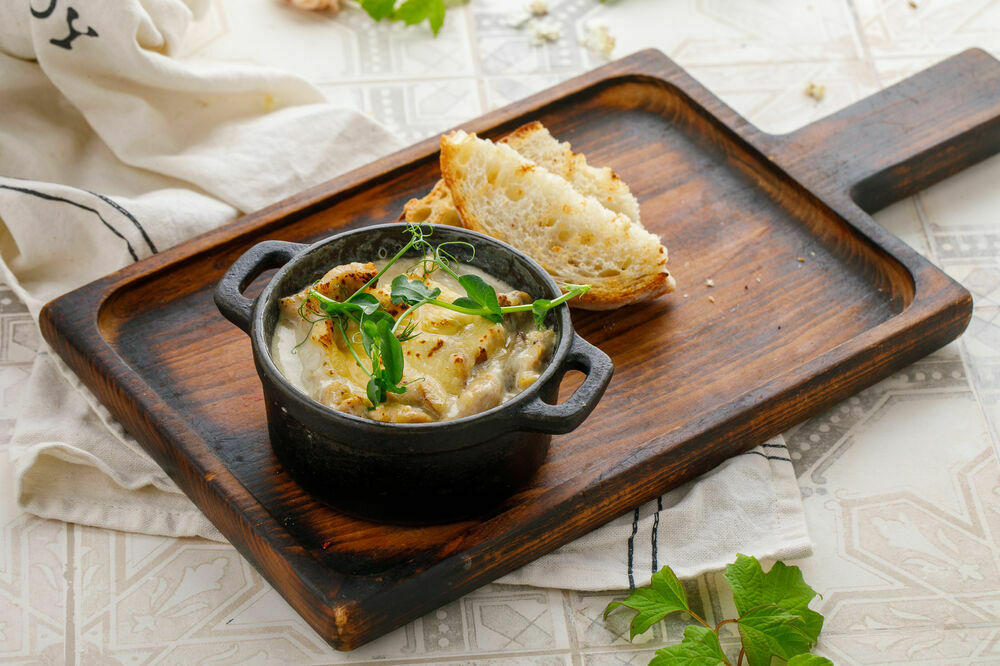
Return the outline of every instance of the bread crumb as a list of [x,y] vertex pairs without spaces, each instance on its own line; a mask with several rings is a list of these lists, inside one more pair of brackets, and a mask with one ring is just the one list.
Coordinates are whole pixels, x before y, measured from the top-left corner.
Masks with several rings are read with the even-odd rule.
[[909,0],[908,3],[909,7],[914,10],[918,8],[918,7],[917,3],[913,0]]
[[542,20],[540,21],[534,21],[531,26],[532,35],[531,41],[533,45],[541,45],[547,42],[553,42],[558,40],[562,34],[558,24],[550,20]]
[[797,259],[798,262],[802,263],[805,261],[804,257],[799,256]]
[[709,302],[714,303],[716,302],[715,298],[713,296],[709,296],[708,298]]
[[705,286],[711,288],[715,286],[714,280],[710,278],[709,278],[705,280]]
[[528,7],[529,12],[535,17],[539,17],[547,15],[549,11],[548,4],[543,0],[533,0]]
[[824,99],[826,92],[826,86],[821,84],[817,84],[814,82],[810,81],[805,88],[805,94],[817,101],[821,101]]
[[684,295],[683,293],[683,298],[685,298],[685,299],[689,297],[689,294],[685,293]]
[[761,283],[761,281],[760,277],[756,277],[755,279],[757,283]]
[[580,41],[584,46],[607,60],[612,59],[612,53],[616,44],[616,40],[610,33],[606,25],[598,21],[590,20],[584,25],[585,33],[585,37]]

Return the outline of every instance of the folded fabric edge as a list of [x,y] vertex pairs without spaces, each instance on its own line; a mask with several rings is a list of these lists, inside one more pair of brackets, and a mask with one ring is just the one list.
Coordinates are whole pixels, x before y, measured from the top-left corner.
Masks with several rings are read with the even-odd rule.
[[[56,442],[29,447],[12,460],[17,502],[22,509],[39,517],[123,531],[171,537],[200,537],[221,542],[227,541],[203,513],[182,494],[167,492],[152,484],[125,486],[117,483],[117,476],[99,459],[80,450]],[[46,475],[44,481],[35,479],[42,471],[45,457],[55,458],[64,466],[75,468],[73,483],[68,486],[56,475]],[[84,491],[88,469],[101,476],[104,482],[101,486],[104,494],[98,498]],[[36,483],[46,488],[44,496],[32,491]],[[136,496],[137,490],[148,496],[144,500]],[[149,495],[160,496],[160,501],[154,501]]]
[[[749,452],[766,460],[770,475],[770,486],[774,492],[775,516],[774,538],[769,543],[757,542],[740,549],[718,553],[717,557],[701,561],[695,566],[666,562],[680,579],[690,579],[712,572],[724,570],[740,553],[756,557],[768,568],[773,561],[798,559],[812,555],[812,542],[809,536],[805,513],[797,480],[787,449],[783,436],[778,435]],[[608,586],[609,567],[590,566],[571,556],[562,558],[564,566],[553,564],[555,571],[571,570],[571,580],[552,572],[546,578],[552,584],[538,585],[537,571],[527,574],[521,573],[532,568],[531,563],[524,569],[516,570],[497,580],[496,584],[541,587],[556,587],[585,592],[603,592],[625,590],[624,586]],[[703,479],[733,465],[737,465],[744,456],[738,456],[729,459],[705,474],[685,484],[693,488]],[[635,586],[649,585],[652,572],[635,571]],[[780,456],[764,453],[763,446],[784,449]],[[623,568],[623,564],[615,561],[614,569]],[[612,522],[594,530],[610,528]],[[542,558],[558,554],[558,550]],[[611,571],[612,575],[618,576],[618,571]]]

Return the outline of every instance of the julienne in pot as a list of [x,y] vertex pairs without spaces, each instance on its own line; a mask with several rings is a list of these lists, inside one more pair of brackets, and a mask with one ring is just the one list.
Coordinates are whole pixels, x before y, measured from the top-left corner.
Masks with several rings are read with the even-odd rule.
[[[405,224],[387,224],[347,231],[310,246],[269,240],[252,247],[233,264],[217,286],[215,300],[222,314],[250,336],[254,360],[262,383],[272,448],[285,471],[309,492],[345,513],[386,522],[427,524],[474,517],[490,510],[528,481],[545,458],[552,435],[573,431],[592,411],[610,381],[613,370],[609,357],[574,333],[568,308],[556,302],[567,297],[537,263],[508,245],[487,236],[459,228],[434,227],[434,243],[449,255],[470,243],[476,249],[467,266],[479,275],[502,276],[501,293],[524,292],[537,299],[529,315],[500,312],[501,318],[519,317],[515,326],[526,333],[537,331],[536,318],[543,322],[551,338],[551,359],[519,390],[504,391],[503,401],[478,413],[464,414],[444,409],[444,419],[427,422],[394,422],[372,419],[372,411],[395,403],[389,395],[424,374],[400,375],[392,359],[386,367],[384,353],[396,354],[393,343],[379,331],[379,320],[367,334],[374,341],[366,347],[365,332],[352,317],[341,314],[353,293],[334,294],[329,309],[313,308],[300,298],[301,313],[341,335],[333,316],[338,317],[359,358],[366,383],[363,406],[355,412],[338,410],[313,398],[283,375],[270,352],[295,295],[321,283],[332,267],[392,258],[405,268],[426,262],[427,247],[414,242],[400,253],[400,246],[407,237]],[[420,324],[421,309],[430,316],[441,306],[425,301],[435,288],[411,274],[397,283],[400,303],[392,303],[392,279],[389,286],[390,303],[385,304],[375,295],[359,299],[356,306],[375,312],[375,300],[399,328],[394,333],[414,334]],[[468,301],[457,299],[457,306],[474,312],[474,316],[497,315],[488,297],[480,298],[460,284]],[[588,376],[570,397],[555,405],[561,378],[569,370],[580,370]],[[241,293],[259,275],[270,268],[280,268],[255,300]],[[404,304],[414,313],[401,320],[384,307]],[[447,284],[432,298],[455,305],[444,293]],[[450,269],[454,271],[453,259],[443,257]],[[359,312],[348,305],[348,314]]]
[[[590,289],[585,285],[564,285],[564,294],[556,299],[537,299],[463,263],[475,258],[475,245],[455,240],[434,245],[428,239],[434,231],[430,225],[407,225],[410,240],[388,261],[353,262],[332,268],[318,282],[280,300],[281,314],[271,340],[271,359],[288,380],[317,401],[344,412],[381,421],[417,423],[452,419],[485,411],[510,398],[537,380],[550,357],[556,334],[544,324],[548,311]],[[402,259],[411,248],[426,253],[416,261]]]

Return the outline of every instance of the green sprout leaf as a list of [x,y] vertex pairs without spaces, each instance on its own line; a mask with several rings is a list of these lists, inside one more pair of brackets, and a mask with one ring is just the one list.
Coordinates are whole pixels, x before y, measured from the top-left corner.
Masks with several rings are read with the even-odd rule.
[[366,389],[367,396],[373,407],[384,402],[387,396],[382,383],[379,378],[374,377],[369,380]]
[[372,349],[378,334],[377,324],[373,321],[369,319],[362,322],[359,327],[362,335],[362,346],[366,354],[371,358],[372,356]]
[[548,313],[552,307],[550,299],[537,299],[532,304],[532,313],[537,327],[541,329],[544,325],[544,321]]
[[[495,289],[477,275],[467,274],[459,277],[459,284],[466,290],[467,300],[457,298],[456,302],[463,301],[463,307],[470,307],[477,306],[484,311],[482,316],[497,323],[502,323],[502,313]],[[466,301],[473,305],[465,305]]]
[[776,562],[769,572],[765,573],[758,561],[754,558],[739,554],[735,562],[727,566],[724,576],[732,589],[735,605],[741,616],[760,606],[772,604],[787,612],[802,616],[802,631],[814,644],[823,626],[823,616],[809,609],[808,605],[817,595],[814,589],[804,582],[800,568],[796,566],[788,566],[781,562]]
[[378,322],[377,329],[382,361],[386,371],[386,378],[389,384],[386,389],[394,388],[402,380],[404,365],[403,351],[399,341],[392,332],[392,323],[384,319]]
[[753,609],[741,615],[737,623],[748,661],[750,666],[770,666],[772,655],[787,659],[800,654],[807,653],[814,643],[806,634],[804,628],[804,621],[801,615],[789,612],[774,604],[766,604]]
[[380,301],[373,295],[366,292],[355,294],[349,298],[346,304],[356,305],[363,314],[367,315],[371,315],[378,311],[381,306]]
[[419,280],[409,278],[405,275],[401,274],[394,278],[391,284],[391,299],[394,304],[406,303],[409,305],[416,305],[428,300],[433,299],[440,295],[441,291],[439,288],[431,289],[423,282]]
[[834,666],[832,661],[824,657],[811,654],[801,654],[795,656],[788,660],[786,666]]
[[660,571],[652,575],[650,587],[641,587],[636,589],[623,601],[610,603],[604,611],[604,618],[616,608],[623,606],[638,612],[630,624],[630,641],[637,635],[645,632],[654,624],[673,612],[690,610],[685,592],[682,585],[669,567],[664,566]]
[[650,662],[650,666],[731,666],[720,646],[717,634],[709,628],[696,625],[685,626],[683,641],[679,644],[657,650],[656,655]]
[[402,21],[407,25],[415,25],[427,19],[435,37],[443,26],[446,8],[443,0],[406,0],[395,11],[394,18]]

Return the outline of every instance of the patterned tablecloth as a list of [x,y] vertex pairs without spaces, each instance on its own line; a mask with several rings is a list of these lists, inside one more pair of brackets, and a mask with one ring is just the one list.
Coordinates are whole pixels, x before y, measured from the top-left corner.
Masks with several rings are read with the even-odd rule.
[[[962,339],[787,433],[815,545],[815,555],[797,563],[824,598],[818,608],[827,618],[819,650],[839,664],[1000,664],[1000,173],[1000,156],[877,214],[876,219],[969,288],[975,297],[974,319]],[[298,13],[269,0],[214,0],[213,10],[186,47],[189,57],[268,64],[305,74],[333,98],[367,111],[406,139],[415,141],[599,65],[602,59],[579,44],[589,20],[602,20],[617,40],[616,57],[651,45],[667,53],[731,106],[767,132],[788,132],[963,49],[980,45],[1000,57],[1000,0],[623,0],[603,5],[594,0],[550,0],[550,17],[562,34],[556,42],[532,46],[528,32],[511,29],[506,20],[522,1],[479,0],[449,12],[443,32],[434,40],[426,30],[376,24],[354,8],[335,16]],[[199,540],[149,537],[42,520],[20,513],[12,499],[6,445],[38,340],[37,329],[10,290],[0,287],[0,611],[0,663],[232,664],[403,663],[645,664],[657,646],[680,639],[682,622],[662,622],[630,645],[625,614],[602,621],[601,610],[615,595],[489,585],[353,653],[340,654],[327,647],[232,547]],[[706,617],[724,617],[729,603],[715,575],[688,582],[688,591]],[[820,102],[803,93],[809,82],[826,86]]]

